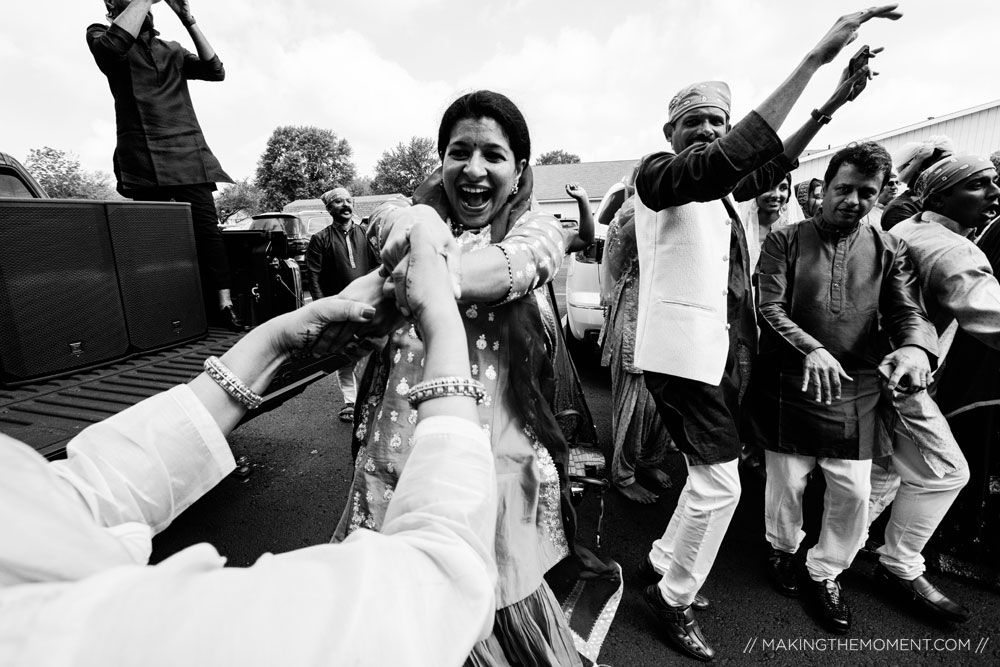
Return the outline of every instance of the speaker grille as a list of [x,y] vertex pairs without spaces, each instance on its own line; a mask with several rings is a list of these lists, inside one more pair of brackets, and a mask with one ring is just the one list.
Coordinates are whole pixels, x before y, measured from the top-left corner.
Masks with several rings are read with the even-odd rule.
[[24,381],[98,364],[121,357],[126,353],[128,344],[103,202],[30,200],[8,201],[0,207],[0,372],[5,382]]
[[107,219],[113,246],[130,343],[139,351],[157,349],[201,336],[208,331],[189,205],[173,203],[130,202],[107,204]]

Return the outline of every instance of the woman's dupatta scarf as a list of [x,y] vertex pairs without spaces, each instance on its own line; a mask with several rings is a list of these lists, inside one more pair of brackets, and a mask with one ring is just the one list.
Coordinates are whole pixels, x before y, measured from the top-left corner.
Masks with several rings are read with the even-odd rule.
[[[508,350],[510,355],[507,404],[529,434],[547,450],[558,468],[561,483],[565,488],[568,445],[550,407],[554,398],[556,384],[553,365],[545,344],[546,336],[543,322],[534,298],[526,296],[501,306],[510,337]],[[491,221],[491,243],[498,244],[505,238],[514,225],[532,206],[533,175],[530,166],[526,166],[519,179],[517,192],[510,196]],[[439,166],[415,191],[411,199],[414,205],[422,204],[432,207],[445,222],[451,223],[451,207],[443,187],[442,170]]]

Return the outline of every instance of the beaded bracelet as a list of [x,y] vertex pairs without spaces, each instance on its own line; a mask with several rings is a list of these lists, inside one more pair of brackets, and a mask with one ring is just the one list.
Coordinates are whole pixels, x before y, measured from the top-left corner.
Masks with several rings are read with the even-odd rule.
[[410,404],[415,407],[420,403],[430,399],[447,397],[464,396],[476,399],[476,404],[483,404],[486,394],[484,385],[478,381],[457,376],[445,376],[417,383],[409,389],[407,396]]
[[261,404],[263,399],[260,395],[253,391],[245,384],[215,356],[209,356],[204,363],[204,369],[207,375],[212,379],[228,394],[235,399],[249,410],[257,409]]
[[501,244],[496,244],[492,246],[498,248],[503,254],[506,261],[508,282],[508,289],[504,297],[501,299],[488,304],[487,307],[493,307],[505,304],[513,298],[514,294],[514,279],[512,265],[508,252]]

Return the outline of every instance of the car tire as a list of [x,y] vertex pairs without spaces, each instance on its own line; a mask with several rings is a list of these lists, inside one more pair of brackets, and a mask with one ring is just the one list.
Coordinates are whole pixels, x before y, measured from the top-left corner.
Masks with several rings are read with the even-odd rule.
[[594,346],[583,340],[576,339],[567,323],[563,327],[563,336],[567,350],[571,358],[576,362],[585,362],[594,352],[593,348]]

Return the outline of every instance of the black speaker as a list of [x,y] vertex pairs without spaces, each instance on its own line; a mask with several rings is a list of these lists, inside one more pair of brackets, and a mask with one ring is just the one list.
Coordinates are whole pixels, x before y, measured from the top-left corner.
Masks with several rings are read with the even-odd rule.
[[104,203],[72,200],[6,199],[0,207],[0,380],[9,385],[61,374],[115,360],[126,354],[128,346],[124,314],[119,294],[110,235],[107,227]]
[[203,336],[208,330],[189,204],[180,203],[132,202],[107,202],[107,217],[129,340],[135,351],[147,351],[174,345]]

